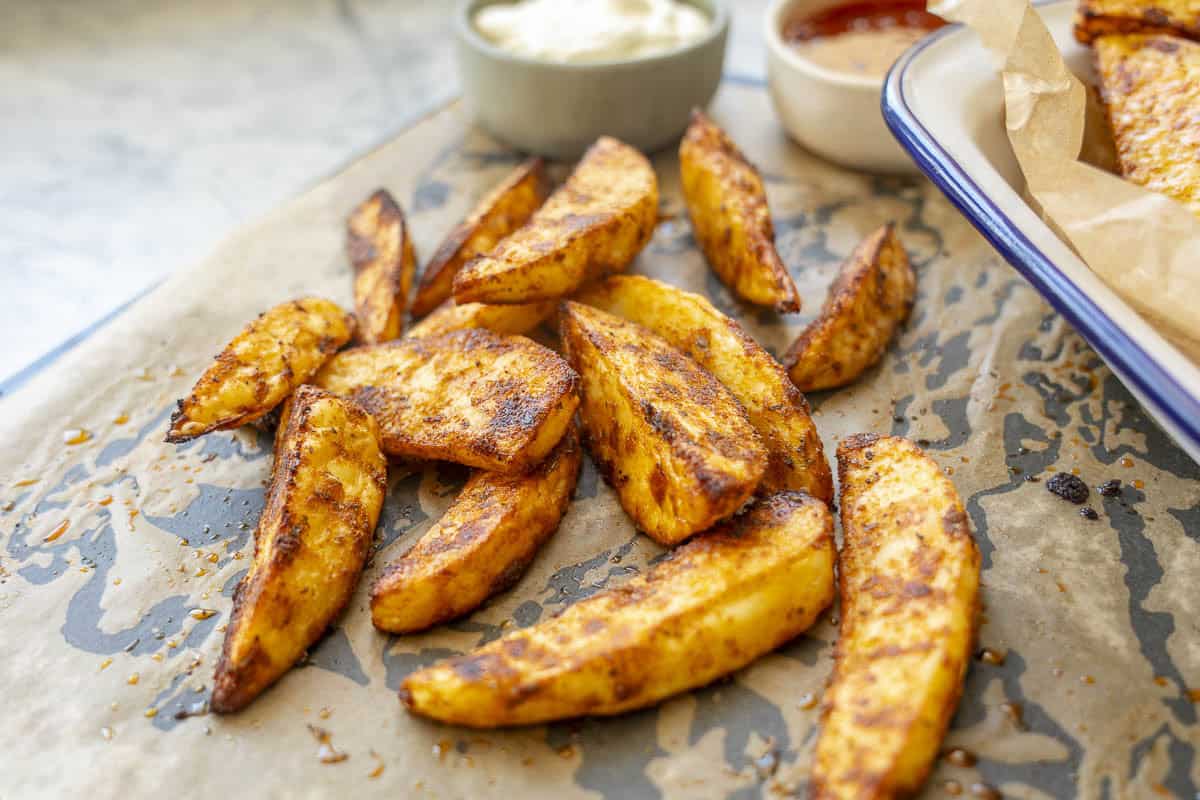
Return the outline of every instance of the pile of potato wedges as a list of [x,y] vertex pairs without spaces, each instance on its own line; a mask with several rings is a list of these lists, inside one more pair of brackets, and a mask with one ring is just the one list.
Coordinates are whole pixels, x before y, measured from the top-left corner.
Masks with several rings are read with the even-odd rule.
[[[250,569],[236,592],[210,703],[217,712],[239,711],[284,673],[321,637],[348,601],[364,568],[385,493],[389,461],[460,463],[474,471],[450,509],[382,572],[371,589],[371,618],[380,632],[418,632],[469,613],[517,580],[567,512],[586,449],[637,529],[672,550],[645,573],[571,606],[559,615],[413,673],[402,683],[401,700],[412,713],[474,728],[516,725],[638,709],[731,673],[804,632],[840,596],[840,634],[810,781],[813,798],[890,797],[912,792],[924,782],[957,702],[974,639],[980,559],[958,494],[937,465],[909,440],[863,433],[842,441],[837,453],[842,546],[834,545],[834,479],[803,392],[847,385],[879,360],[915,301],[915,274],[891,224],[870,234],[846,261],[820,312],[780,362],[706,298],[626,271],[654,233],[659,205],[656,173],[641,152],[604,137],[587,152],[564,183],[551,191],[540,160],[523,163],[448,235],[417,280],[415,251],[401,206],[381,188],[347,218],[347,255],[353,271],[353,314],[320,297],[292,300],[267,311],[231,340],[173,414],[166,440],[178,443],[216,431],[277,419],[273,468]],[[782,312],[797,312],[802,299],[777,251],[764,187],[757,171],[717,125],[697,111],[679,149],[684,196],[697,241],[716,275],[742,300]],[[525,336],[547,324],[558,334],[551,348]]]

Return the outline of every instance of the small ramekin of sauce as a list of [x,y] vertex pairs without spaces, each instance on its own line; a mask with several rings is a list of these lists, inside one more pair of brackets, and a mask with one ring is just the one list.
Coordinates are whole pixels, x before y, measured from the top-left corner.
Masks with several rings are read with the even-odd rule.
[[769,48],[768,72],[773,100],[783,124],[794,138],[817,154],[844,165],[879,172],[914,172],[912,162],[887,131],[879,109],[881,86],[889,68],[908,48],[946,23],[926,9],[924,0],[776,0],[767,11],[765,33]]

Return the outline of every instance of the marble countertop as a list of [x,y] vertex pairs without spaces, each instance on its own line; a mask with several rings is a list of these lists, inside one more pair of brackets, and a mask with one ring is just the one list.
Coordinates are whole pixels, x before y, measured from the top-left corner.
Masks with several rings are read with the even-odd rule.
[[[204,3],[152,3],[145,0],[34,3],[0,0],[0,141],[0,337],[0,380],[7,378],[86,328],[177,268],[198,261],[232,231],[393,136],[417,118],[457,95],[450,29],[452,3],[415,0],[214,0]],[[760,77],[764,59],[760,28],[764,0],[735,3],[727,72]]]

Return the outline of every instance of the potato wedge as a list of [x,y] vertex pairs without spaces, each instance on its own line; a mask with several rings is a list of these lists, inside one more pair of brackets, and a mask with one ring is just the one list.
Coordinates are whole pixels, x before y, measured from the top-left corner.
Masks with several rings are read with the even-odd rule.
[[382,450],[393,457],[450,461],[507,474],[521,474],[538,464],[563,437],[579,404],[579,377],[559,355],[521,336],[504,337],[482,329],[468,329],[430,337],[406,338],[380,345],[353,348],[339,353],[314,377],[313,384],[352,399],[378,420]]
[[758,172],[723,131],[699,110],[693,110],[691,123],[681,142],[679,152],[682,189],[696,240],[713,270],[727,287],[745,301],[784,312],[798,312],[802,301],[789,272],[775,249],[773,228],[763,182]]
[[255,536],[255,553],[248,572],[238,585],[210,700],[213,711],[225,713],[242,709],[283,674],[318,640],[349,600],[363,568],[386,490],[386,462],[377,444],[375,423],[365,412],[340,398],[309,385],[297,388],[282,441],[279,445],[266,502]]
[[500,241],[525,224],[546,199],[548,184],[542,159],[532,158],[519,165],[504,181],[485,197],[466,219],[450,232],[424,268],[412,306],[413,316],[420,317],[428,314],[452,296],[454,279],[464,264],[477,256],[490,252]]
[[588,280],[605,273],[623,270],[649,241],[657,222],[658,192],[656,176],[648,160],[635,149],[609,137],[602,137],[587,151],[567,181],[533,215],[528,222],[487,253],[472,260],[460,270],[454,281],[454,296],[458,303],[524,303],[564,297]]
[[480,728],[537,723],[583,715],[610,715],[646,706],[739,669],[807,630],[833,599],[833,522],[826,505],[802,493],[788,492],[764,498],[745,514],[680,547],[646,573],[622,585],[576,602],[560,615],[532,627],[515,631],[466,655],[446,660],[412,674],[402,683],[401,700],[411,712],[446,722]]
[[640,324],[692,358],[724,384],[742,404],[768,451],[768,465],[758,492],[767,493],[792,489],[804,491],[828,503],[833,499],[833,484],[830,468],[804,395],[793,385],[783,367],[734,320],[721,313],[706,298],[642,276],[617,275],[587,287],[575,299]]
[[980,558],[960,497],[938,465],[907,439],[864,434],[848,438],[838,449],[843,544],[838,567],[841,604],[841,620],[833,673],[826,693],[811,779],[811,798],[891,798],[916,792],[926,778],[959,699],[973,643],[978,607]]
[[188,397],[178,402],[178,408],[172,415],[166,441],[180,443],[213,431],[235,428],[255,421],[266,415],[316,372],[326,360],[351,338],[355,320],[336,304],[320,298],[304,298],[283,303],[262,314],[239,333],[198,380]]
[[1100,36],[1114,34],[1143,33],[1174,33],[1194,39],[1200,39],[1200,4],[1193,0],[1080,0],[1074,29],[1077,40],[1088,44]]
[[561,336],[565,357],[582,378],[581,418],[590,450],[600,470],[639,529],[662,544],[672,545],[734,513],[756,490],[766,469],[767,454],[742,405],[712,374],[642,326],[580,303],[566,302],[560,314]]
[[891,223],[877,230],[861,242],[843,264],[818,317],[808,325],[789,349],[784,360],[793,383],[804,392],[840,387],[852,382],[881,359],[894,334],[909,317],[915,300],[916,276]]
[[1150,35],[1133,34],[1101,37],[1093,43],[1102,93],[1115,143],[1121,174],[1134,183],[1176,199],[1200,219],[1200,163],[1196,156],[1200,143],[1200,130],[1195,123],[1200,117],[1200,43],[1164,34]]
[[347,222],[347,252],[355,272],[354,286],[355,314],[358,321],[356,341],[363,344],[372,344],[396,339],[402,331],[416,264],[415,252],[402,208],[385,189],[379,189],[353,211]]
[[510,305],[491,305],[479,303],[468,303],[458,306],[451,298],[413,326],[405,335],[412,338],[426,337],[468,328],[484,328],[503,335],[522,335],[532,331],[553,313],[556,305],[555,301],[544,301],[530,304]]
[[577,481],[582,457],[577,433],[572,429],[546,459],[526,475],[507,476],[485,471],[475,472],[447,511],[406,554],[387,567],[371,589],[372,622],[381,632],[404,633],[419,631],[469,613],[493,595],[516,583],[539,549],[555,531],[567,508]]

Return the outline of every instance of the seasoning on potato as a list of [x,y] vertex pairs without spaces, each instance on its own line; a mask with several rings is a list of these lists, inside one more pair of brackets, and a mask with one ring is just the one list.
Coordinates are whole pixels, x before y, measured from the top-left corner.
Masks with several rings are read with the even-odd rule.
[[657,223],[658,188],[656,175],[648,160],[634,148],[610,137],[602,137],[587,151],[567,181],[533,214],[529,221],[488,252],[473,259],[463,267],[454,280],[454,297],[458,303],[527,303],[566,296],[588,280],[610,272],[623,271],[649,241]]
[[415,251],[402,208],[386,190],[379,189],[353,211],[347,222],[347,252],[355,272],[354,285],[355,312],[358,322],[356,341],[363,344],[372,344],[397,338],[401,333],[416,265]]
[[763,182],[757,170],[745,157],[724,131],[698,110],[692,112],[692,121],[680,144],[679,157],[683,193],[695,237],[714,272],[737,296],[748,302],[784,312],[797,312],[801,306],[800,296],[788,271],[775,249],[774,232]]
[[754,494],[766,471],[767,451],[740,403],[711,373],[642,326],[580,303],[566,302],[560,315],[562,345],[568,361],[581,377],[581,417],[588,447],[600,470],[639,529],[662,544],[673,545],[731,515]]
[[269,310],[250,323],[236,336],[198,380],[188,397],[180,401],[172,416],[166,442],[181,443],[213,431],[230,429],[254,422],[265,416],[288,397],[294,389],[310,378],[326,360],[351,338],[355,326],[354,319],[336,304],[320,298],[304,298],[283,303]]
[[840,387],[852,382],[881,359],[895,333],[909,317],[915,300],[916,277],[903,246],[896,235],[892,223],[875,231],[860,243],[841,267],[818,317],[806,327],[790,348],[784,359],[793,383],[804,392]]
[[834,526],[827,505],[800,492],[787,492],[763,498],[746,513],[676,549],[646,572],[619,586],[578,601],[560,615],[414,673],[403,682],[400,695],[410,712],[449,723],[481,728],[531,724],[584,715],[609,715],[644,707],[734,672],[807,630],[833,599]]
[[842,798],[890,798],[914,794],[925,781],[961,694],[975,632],[979,602],[980,557],[959,495],[938,465],[911,442],[902,438],[862,434],[843,440],[838,451],[843,542],[838,565],[841,617],[833,674],[827,687],[811,777],[811,797],[815,800]]
[[267,687],[281,677],[326,630],[348,601],[361,575],[386,490],[386,461],[379,449],[375,424],[371,417],[351,403],[310,385],[296,390],[275,456],[275,462],[262,516],[256,529],[254,556],[249,570],[238,586],[214,682],[211,705],[215,712],[233,712],[245,707]]
[[529,304],[511,305],[491,305],[479,303],[456,304],[451,298],[413,326],[405,335],[411,338],[427,337],[470,328],[484,328],[503,335],[524,335],[535,329],[554,312],[556,301],[543,301]]
[[384,344],[354,348],[338,353],[313,379],[314,384],[351,399],[373,415],[379,423],[382,450],[392,457],[450,461],[506,474],[521,474],[538,464],[564,436],[578,405],[579,377],[558,354],[524,337],[499,335],[483,329],[467,329],[429,337],[405,338]]

